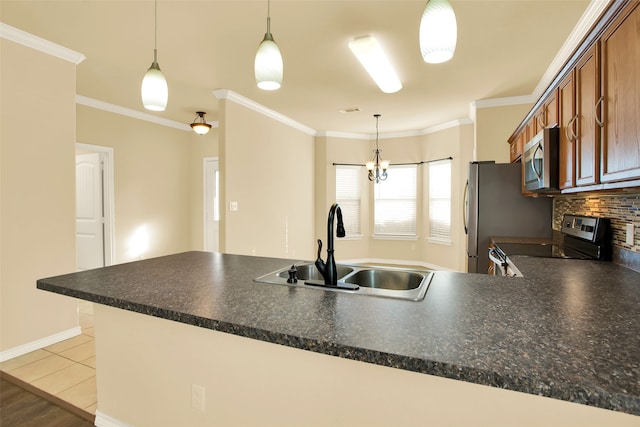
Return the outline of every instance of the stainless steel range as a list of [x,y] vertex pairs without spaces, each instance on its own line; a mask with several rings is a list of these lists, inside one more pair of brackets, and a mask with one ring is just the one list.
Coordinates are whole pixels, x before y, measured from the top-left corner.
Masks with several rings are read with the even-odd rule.
[[577,215],[565,214],[563,218],[561,231],[563,235],[562,243],[496,243],[496,247],[489,249],[489,257],[495,266],[494,272],[499,275],[516,276],[522,275],[509,260],[508,256],[519,255],[537,257],[565,258],[595,260],[609,260],[611,255],[610,250],[609,219]]

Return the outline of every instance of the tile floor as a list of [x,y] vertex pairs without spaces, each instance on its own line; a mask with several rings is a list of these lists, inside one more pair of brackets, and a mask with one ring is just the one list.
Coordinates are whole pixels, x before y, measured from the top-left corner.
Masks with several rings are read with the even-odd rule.
[[6,361],[0,364],[0,370],[89,413],[95,415],[97,400],[95,368],[95,354],[93,320],[93,304],[85,301],[79,301],[81,335]]

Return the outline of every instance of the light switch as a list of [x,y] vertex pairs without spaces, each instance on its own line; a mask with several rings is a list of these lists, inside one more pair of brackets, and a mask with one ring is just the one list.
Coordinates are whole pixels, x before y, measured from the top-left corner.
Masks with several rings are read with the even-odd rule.
[[238,211],[238,202],[232,201],[229,205],[229,210],[232,211]]
[[626,244],[633,246],[634,244],[634,224],[626,224]]

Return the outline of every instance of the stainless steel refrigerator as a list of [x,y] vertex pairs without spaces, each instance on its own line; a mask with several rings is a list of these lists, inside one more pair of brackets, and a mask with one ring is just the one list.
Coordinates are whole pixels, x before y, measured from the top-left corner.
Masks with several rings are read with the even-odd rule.
[[498,163],[491,162],[472,162],[469,166],[469,174],[465,191],[465,218],[464,225],[467,239],[468,273],[487,273],[489,263],[488,258],[488,248],[491,237],[533,237],[552,238],[553,199],[548,197],[526,197],[521,194],[521,163]]

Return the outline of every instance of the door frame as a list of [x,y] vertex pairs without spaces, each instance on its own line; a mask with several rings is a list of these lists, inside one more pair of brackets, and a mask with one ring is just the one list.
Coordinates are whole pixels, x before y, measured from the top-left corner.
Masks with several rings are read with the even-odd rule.
[[[219,170],[219,157],[204,157],[203,160],[203,207],[203,247],[205,251],[211,251],[212,249],[208,247],[208,239],[207,239],[209,228],[207,217],[207,198],[211,191],[208,187],[208,183],[206,174],[207,170],[207,164],[215,162],[218,166],[218,172]],[[215,251],[220,251],[219,242],[217,247]],[[219,222],[218,220],[218,237],[219,235]],[[219,199],[219,193],[218,196],[218,201]]]
[[83,143],[75,143],[76,150],[100,153],[103,166],[102,190],[103,198],[104,222],[104,256],[105,266],[109,266],[115,264],[115,231],[114,222],[114,178],[113,155],[113,148]]

